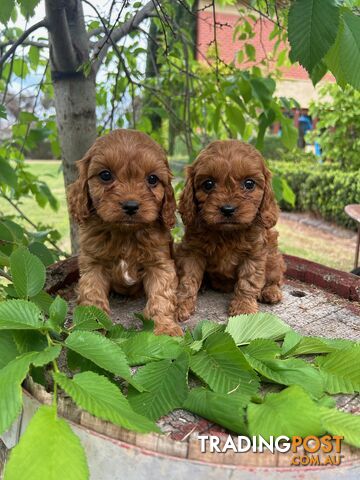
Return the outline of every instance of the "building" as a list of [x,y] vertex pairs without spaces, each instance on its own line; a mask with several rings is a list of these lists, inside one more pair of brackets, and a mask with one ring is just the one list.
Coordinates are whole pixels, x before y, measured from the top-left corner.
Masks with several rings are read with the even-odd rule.
[[[276,64],[271,58],[275,41],[268,38],[274,27],[274,22],[255,13],[257,17],[256,21],[249,19],[249,23],[253,26],[255,35],[248,41],[233,39],[235,29],[243,17],[238,8],[244,8],[246,1],[240,1],[233,5],[222,6],[217,4],[215,9],[216,27],[216,42],[220,59],[228,64],[232,62],[239,66],[237,59],[239,51],[244,50],[244,44],[249,42],[254,48],[257,61],[241,61],[241,68],[247,69],[265,59],[267,64],[263,69],[268,73],[277,69]],[[298,64],[292,65],[286,64],[278,68],[282,75],[277,82],[276,96],[293,97],[299,104],[301,108],[293,110],[294,121],[297,126],[300,115],[306,115],[311,100],[317,100],[319,89],[326,82],[335,82],[334,76],[327,74],[318,85],[314,87],[305,69]],[[208,55],[210,50],[214,45],[214,14],[211,2],[204,0],[200,0],[197,15],[197,59],[202,62]],[[289,50],[289,44],[281,43],[277,52]],[[283,54],[284,58],[288,56]]]

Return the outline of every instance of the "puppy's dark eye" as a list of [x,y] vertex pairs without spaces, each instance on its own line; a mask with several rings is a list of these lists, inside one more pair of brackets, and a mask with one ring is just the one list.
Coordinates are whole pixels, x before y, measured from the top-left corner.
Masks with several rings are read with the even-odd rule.
[[256,182],[254,180],[250,179],[246,179],[243,183],[243,185],[245,189],[250,191],[254,189],[256,184]]
[[210,179],[206,179],[202,184],[203,189],[207,192],[211,191],[215,186],[215,181]]
[[153,187],[154,186],[156,186],[159,180],[157,176],[153,174],[147,177],[148,184]]
[[104,170],[99,173],[99,175],[100,179],[104,182],[109,182],[113,180],[113,176],[110,170]]

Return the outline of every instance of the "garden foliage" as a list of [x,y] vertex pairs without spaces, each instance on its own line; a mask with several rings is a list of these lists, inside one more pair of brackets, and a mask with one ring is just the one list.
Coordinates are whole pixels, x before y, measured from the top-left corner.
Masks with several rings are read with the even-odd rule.
[[[343,436],[348,444],[360,447],[360,418],[336,409],[335,402],[328,394],[360,392],[360,345],[347,340],[332,340],[316,337],[303,337],[277,317],[268,313],[231,317],[227,325],[204,321],[180,338],[154,335],[152,322],[143,318],[144,327],[141,332],[114,325],[105,313],[95,307],[76,307],[70,322],[67,302],[58,296],[54,299],[44,293],[44,265],[24,247],[11,253],[10,262],[13,285],[9,289],[14,297],[0,303],[0,434],[9,429],[20,413],[22,406],[22,381],[36,371],[36,381],[48,387],[53,384],[53,402],[51,406],[41,406],[31,420],[19,443],[12,451],[5,470],[5,480],[36,480],[61,471],[59,476],[79,480],[88,478],[87,458],[79,440],[65,420],[59,417],[57,411],[58,397],[64,392],[79,407],[99,418],[140,433],[161,432],[155,421],[177,408],[186,409],[239,434],[268,436],[273,435],[320,435],[326,433]],[[194,377],[198,385],[194,389],[189,387],[189,376]],[[38,295],[43,295],[47,302],[34,302]],[[130,366],[138,366],[135,375],[131,373]],[[270,382],[272,393],[266,393],[266,386]],[[58,360],[67,357],[67,363]]]
[[334,167],[338,167],[344,171],[360,171],[360,158],[359,154],[360,148],[360,92],[349,86],[343,89],[335,84],[327,84],[322,87],[319,99],[310,105],[309,112],[313,117],[318,119],[315,129],[307,134],[306,139],[311,142],[318,142],[322,151],[321,156],[324,162],[331,163]]
[[[295,195],[295,201],[293,205],[288,201],[280,200],[280,205],[283,210],[308,211],[320,216],[325,219],[331,221],[348,228],[356,228],[356,223],[347,216],[344,211],[344,207],[349,204],[357,203],[359,201],[360,183],[360,170],[347,171],[342,170],[339,166],[326,163],[319,163],[318,159],[314,161],[304,160],[310,157],[306,154],[289,153],[285,157],[287,161],[270,161],[270,165],[271,169],[278,178],[285,179]],[[300,158],[300,162],[295,160]]]

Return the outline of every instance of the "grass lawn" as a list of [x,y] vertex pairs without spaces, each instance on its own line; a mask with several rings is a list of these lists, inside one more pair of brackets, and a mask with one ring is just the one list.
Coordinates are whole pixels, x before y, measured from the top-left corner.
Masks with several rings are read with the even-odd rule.
[[298,222],[282,218],[281,217],[276,227],[279,232],[279,242],[280,250],[285,253],[303,258],[344,271],[351,271],[353,267],[354,256],[355,252],[355,241],[351,239],[338,237],[310,226],[304,225]]
[[[30,219],[36,223],[40,222],[51,225],[59,231],[62,237],[61,246],[66,251],[70,251],[69,230],[69,225],[67,213],[67,208],[65,196],[65,191],[60,161],[28,161],[31,172],[39,178],[47,183],[52,192],[59,201],[59,209],[56,213],[48,206],[41,208],[32,197],[24,198],[23,197],[21,207],[24,212]],[[16,213],[14,210],[4,199],[0,198],[0,214],[12,214]],[[24,226],[29,227],[25,222]]]
[[[277,227],[280,233],[279,241],[282,252],[301,257],[336,268],[347,271],[351,271],[355,246],[352,240],[337,237],[329,233],[325,233],[314,227],[307,226],[294,221],[282,218],[279,222]],[[59,201],[59,209],[56,213],[48,206],[43,209],[36,204],[35,200],[28,198],[22,200],[22,209],[33,221],[50,224],[62,234],[61,248],[70,251],[69,232],[69,225],[67,215],[67,209],[60,161],[29,161],[29,167],[33,173],[48,183],[50,188]],[[5,200],[0,198],[0,214],[14,214],[12,207],[7,204]]]

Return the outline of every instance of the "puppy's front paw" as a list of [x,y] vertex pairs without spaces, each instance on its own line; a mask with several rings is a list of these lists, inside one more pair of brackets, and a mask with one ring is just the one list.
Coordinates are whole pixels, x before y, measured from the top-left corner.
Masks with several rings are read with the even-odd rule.
[[182,330],[180,326],[174,322],[169,322],[171,323],[165,323],[163,324],[159,323],[155,325],[154,331],[155,335],[161,335],[178,336],[182,336],[184,335]]
[[234,316],[244,314],[253,314],[258,312],[258,305],[256,299],[240,299],[234,298],[231,302],[228,310],[229,316]]
[[282,299],[282,292],[278,285],[269,285],[271,286],[264,287],[264,288],[261,293],[260,300],[265,303],[274,304],[279,303]]
[[178,322],[183,322],[189,319],[190,316],[194,313],[196,304],[196,300],[192,298],[187,298],[178,303],[177,308],[176,314]]

